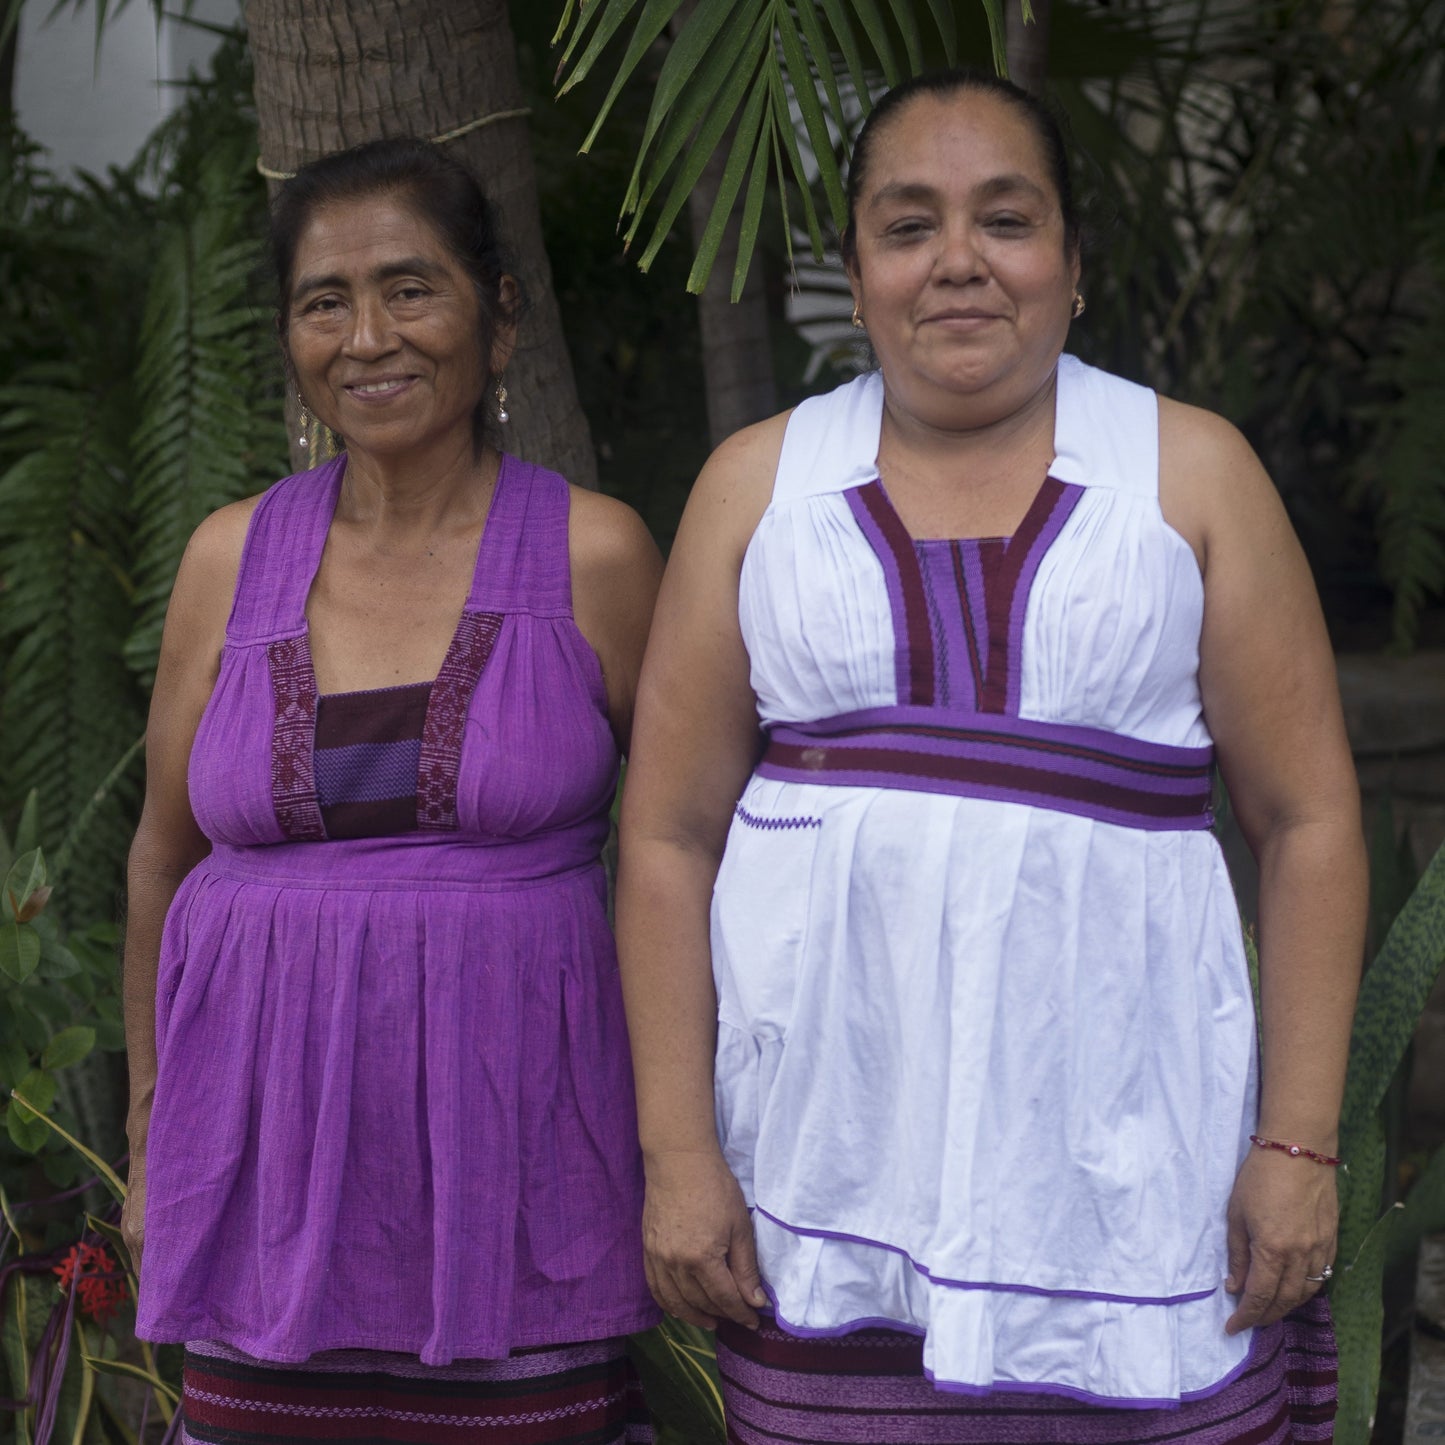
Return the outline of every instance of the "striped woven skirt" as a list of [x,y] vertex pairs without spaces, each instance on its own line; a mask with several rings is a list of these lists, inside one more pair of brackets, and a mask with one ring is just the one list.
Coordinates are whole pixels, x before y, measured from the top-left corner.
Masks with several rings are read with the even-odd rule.
[[1259,1335],[1248,1369],[1216,1394],[1166,1409],[1135,1409],[1092,1406],[1058,1396],[1026,1393],[957,1394],[935,1389],[922,1374],[922,1340],[906,1333],[871,1329],[831,1338],[803,1339],[784,1333],[768,1319],[756,1333],[726,1322],[717,1331],[717,1350],[731,1445],[1028,1445],[1169,1445],[1183,1441],[1212,1445],[1315,1445],[1332,1440],[1336,1400],[1336,1347],[1327,1305],[1317,1298]]
[[523,1350],[501,1361],[460,1361],[445,1367],[427,1367],[411,1356],[370,1351],[327,1351],[298,1366],[266,1363],[214,1342],[188,1344],[184,1361],[181,1441],[200,1445],[284,1445],[288,1442],[364,1442],[368,1445],[641,1445],[654,1439],[636,1378],[626,1358],[624,1339]]

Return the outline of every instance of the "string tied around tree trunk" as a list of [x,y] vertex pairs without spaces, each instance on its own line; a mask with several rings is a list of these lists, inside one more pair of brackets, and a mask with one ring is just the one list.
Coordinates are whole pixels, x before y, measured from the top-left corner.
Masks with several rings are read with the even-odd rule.
[[[427,138],[432,144],[444,144],[494,123],[509,119],[524,118],[531,114],[531,106],[501,110],[483,115],[454,128]],[[292,179],[297,172],[291,171],[282,171],[268,167],[259,156],[256,162],[256,171],[266,179],[279,182]]]

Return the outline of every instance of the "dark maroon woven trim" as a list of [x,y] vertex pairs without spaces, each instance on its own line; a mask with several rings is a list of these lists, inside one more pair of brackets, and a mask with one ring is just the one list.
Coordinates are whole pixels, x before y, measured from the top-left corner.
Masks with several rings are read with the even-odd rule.
[[313,766],[313,754],[317,709],[317,690],[308,641],[305,635],[268,643],[267,654],[274,704],[271,768],[273,807],[283,835],[290,841],[323,841],[326,835],[317,799]]
[[935,701],[934,641],[920,564],[913,541],[884,491],[880,480],[849,491],[848,502],[885,571],[896,632],[906,653],[907,694],[903,688],[904,670],[900,668],[899,702],[928,706]]
[[421,831],[454,831],[458,828],[457,789],[465,721],[473,692],[491,654],[503,621],[501,613],[464,612],[432,688],[424,727],[418,775],[417,826]]

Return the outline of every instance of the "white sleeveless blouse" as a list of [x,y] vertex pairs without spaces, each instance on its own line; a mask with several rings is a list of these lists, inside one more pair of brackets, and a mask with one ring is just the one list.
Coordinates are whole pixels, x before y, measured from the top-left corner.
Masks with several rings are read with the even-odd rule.
[[[1204,594],[1195,555],[1159,511],[1157,400],[1152,392],[1066,357],[1059,362],[1054,463],[1027,520],[1012,540],[913,542],[890,508],[875,466],[884,393],[876,373],[801,404],[789,421],[771,502],[746,552],[739,611],[760,716],[775,742],[739,801],[713,895],[712,946],[719,1005],[716,1112],[723,1148],[753,1211],[763,1275],[782,1326],[801,1335],[836,1334],[875,1322],[925,1335],[925,1367],[942,1389],[1042,1391],[1141,1407],[1211,1394],[1247,1368],[1251,1335],[1227,1337],[1225,1206],[1256,1115],[1256,1027],[1237,910],[1206,810],[1209,745],[1196,674]],[[1020,737],[1090,775],[1050,780],[989,750]],[[1142,781],[1139,795],[1100,784],[1099,740],[1113,738]],[[809,725],[841,717],[866,754],[841,752]],[[896,746],[921,749],[913,780],[888,776]],[[1149,801],[1171,778],[1188,772],[1191,802]],[[982,727],[987,735],[964,764],[938,759]]]

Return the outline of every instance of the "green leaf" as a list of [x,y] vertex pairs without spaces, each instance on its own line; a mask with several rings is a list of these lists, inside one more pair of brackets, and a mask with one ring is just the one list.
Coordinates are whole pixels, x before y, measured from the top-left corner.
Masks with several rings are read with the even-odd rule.
[[40,938],[33,925],[7,920],[0,920],[0,970],[17,982],[22,982],[33,973],[40,960],[41,950]]
[[697,293],[704,288],[722,241],[734,204],[746,177],[749,161],[757,142],[762,120],[764,103],[768,94],[767,82],[761,78],[755,82],[752,93],[738,125],[710,215],[687,284],[687,290]]
[[844,124],[845,109],[834,64],[832,50],[822,29],[814,0],[797,0],[796,13],[803,35],[812,54],[813,67],[823,85],[830,114],[841,131]]
[[33,1055],[38,1055],[49,1041],[52,1031],[48,1023],[24,1002],[12,999],[12,1013],[13,1029],[26,1049]]
[[82,1355],[83,1363],[89,1369],[101,1374],[143,1381],[173,1405],[179,1403],[179,1395],[156,1374],[124,1361],[106,1359],[89,1355]]
[[1445,962],[1445,851],[1443,847],[1433,858],[1394,923],[1376,959],[1362,979],[1351,1040],[1349,1067],[1342,1119],[1342,1134],[1358,1130],[1379,1106],[1409,1042],[1422,1009]]
[[838,169],[825,163],[833,156],[834,146],[803,52],[798,32],[790,26],[779,24],[779,32],[784,59],[793,82],[793,92],[806,128],[814,155],[819,164],[835,224],[840,232],[846,222],[846,199]]
[[15,1040],[7,1038],[0,1042],[0,1078],[7,1093],[24,1079],[31,1069],[30,1056],[27,1050]]
[[46,873],[43,855],[39,848],[32,848],[17,857],[0,886],[0,906],[3,910],[4,916],[12,920],[20,916],[25,904],[33,893],[45,884]]
[[740,300],[745,286],[748,269],[755,248],[767,183],[772,142],[771,131],[776,121],[770,115],[760,133],[754,159],[739,232],[737,257],[730,297],[731,302],[735,304]]
[[95,1046],[95,1029],[83,1026],[72,1026],[55,1035],[50,1041],[42,1056],[42,1066],[47,1069],[60,1069],[71,1065],[88,1056]]
[[[12,1102],[8,1113],[12,1116],[16,1114],[16,1104],[30,1109],[38,1121],[61,1138],[90,1164],[117,1202],[124,1203],[126,1195],[126,1186],[108,1163],[82,1143],[55,1121],[42,1111],[35,1109],[33,1103],[23,1090],[12,1090]],[[51,1088],[53,1093],[54,1084],[52,1079]]]
[[711,1337],[703,1331],[670,1318],[657,1328],[629,1337],[628,1354],[641,1379],[650,1405],[660,1425],[674,1437],[691,1445],[723,1445],[726,1438],[719,1378]]
[[1334,1282],[1330,1298],[1339,1353],[1338,1374],[1339,1405],[1335,1425],[1336,1438],[1342,1442],[1369,1441],[1378,1393],[1383,1323],[1383,1288],[1384,1262],[1396,1216],[1393,1210],[1381,1217],[1362,1242],[1360,1250]]
[[868,73],[849,18],[849,9],[843,0],[819,0],[845,61],[851,82],[865,114],[871,107],[871,89]]
[[889,0],[892,15],[903,39],[908,59],[909,74],[917,74],[923,70],[923,61],[921,36],[914,10],[912,0]]
[[885,80],[890,87],[898,83],[903,77],[887,33],[886,24],[875,0],[852,0],[852,8],[881,66]]
[[[666,27],[683,0],[644,0],[644,7],[599,112],[580,149],[584,153],[588,151],[627,80]],[[608,28],[611,13],[604,16],[597,34],[563,89],[563,93],[590,67],[591,59],[605,45],[604,31],[610,39]],[[631,9],[631,0],[621,0],[621,8]],[[614,0],[614,6],[619,6],[619,0]]]
[[[677,170],[668,194],[655,221],[651,238],[638,264],[643,271],[647,270],[692,191],[696,186],[742,102],[760,58],[751,50],[740,54],[711,112],[699,128],[694,144]],[[640,213],[626,235],[630,241],[641,219]]]
[[[55,1082],[52,1077],[38,1070],[32,1069],[21,1082],[21,1086],[12,1092],[12,1100],[6,1111],[7,1130],[13,1142],[28,1153],[37,1153],[51,1136],[42,1112],[54,1102]],[[38,1110],[30,1108],[17,1097],[22,1093],[29,1099],[40,1101]]]
[[37,790],[33,788],[27,794],[16,828],[13,844],[15,854],[20,855],[38,847],[39,796]]
[[625,22],[640,0],[593,0],[592,4],[584,3],[577,15],[577,22],[560,58],[557,72],[559,76],[571,61],[577,47],[598,17],[603,20],[603,30],[593,38],[558,93],[564,94],[586,77],[597,57]]
[[763,46],[768,17],[761,5],[736,7],[728,24],[657,135],[656,144],[650,155],[640,148],[623,204],[623,215],[638,215],[649,205],[678,155],[695,144],[696,129],[702,118],[723,92],[728,78],[743,62],[743,58]]
[[43,1114],[53,1106],[56,1090],[56,1082],[52,1076],[41,1069],[32,1068],[12,1093],[12,1097],[18,1099],[23,1095],[22,1109],[34,1114]]
[[54,939],[42,935],[40,961],[36,970],[36,977],[51,979],[73,978],[82,971],[82,966],[71,951]]
[[[802,159],[794,129],[789,119],[776,127],[775,133],[780,136],[797,182],[800,199],[814,255],[821,260],[824,251],[821,229],[813,201],[806,168]],[[785,117],[790,116],[781,79],[775,72],[769,78],[773,86],[775,110]],[[780,174],[779,179],[780,190],[787,184]]]
[[1403,1202],[1403,1210],[1394,1226],[1390,1240],[1387,1267],[1400,1263],[1413,1254],[1424,1236],[1445,1230],[1445,1146],[1437,1146],[1416,1178]]

